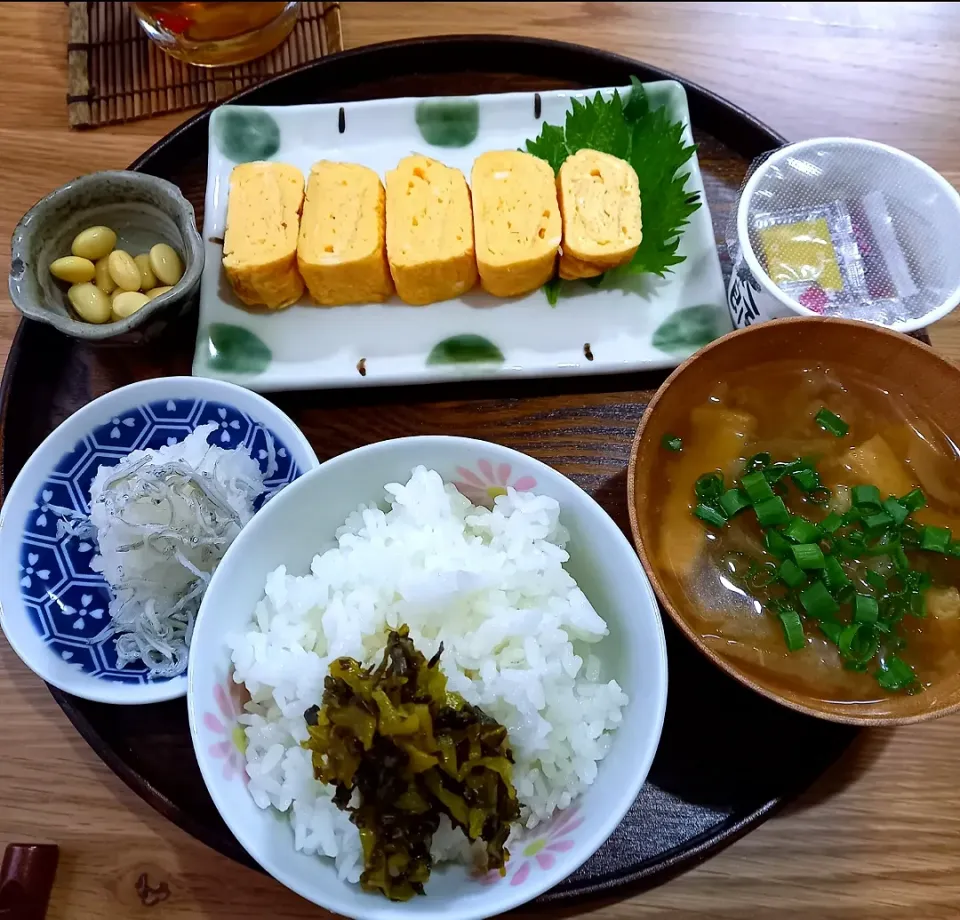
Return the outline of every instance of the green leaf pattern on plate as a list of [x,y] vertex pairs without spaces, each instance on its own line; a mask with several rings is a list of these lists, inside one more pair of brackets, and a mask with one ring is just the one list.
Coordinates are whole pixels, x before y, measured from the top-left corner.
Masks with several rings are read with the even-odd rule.
[[423,100],[417,104],[415,112],[416,122],[421,135],[426,142],[437,147],[455,148],[467,146],[477,137],[479,126],[479,106],[477,100],[469,99]]
[[699,305],[680,310],[670,316],[655,330],[652,340],[653,346],[669,354],[680,355],[688,355],[707,344],[722,334],[720,319],[721,314],[717,307],[707,305]]
[[242,374],[258,374],[263,372],[271,362],[272,354],[268,346],[254,333],[240,326],[222,323],[213,323],[207,330],[205,355],[207,364],[211,369],[222,372]]
[[500,363],[504,362],[504,356],[500,349],[491,341],[481,336],[473,334],[463,334],[444,339],[433,347],[427,359],[427,365],[470,363]]
[[277,122],[272,116],[260,109],[253,107],[238,107],[226,106],[214,114],[213,136],[217,147],[224,156],[236,163],[241,163],[268,159],[277,153],[280,145],[280,128]]

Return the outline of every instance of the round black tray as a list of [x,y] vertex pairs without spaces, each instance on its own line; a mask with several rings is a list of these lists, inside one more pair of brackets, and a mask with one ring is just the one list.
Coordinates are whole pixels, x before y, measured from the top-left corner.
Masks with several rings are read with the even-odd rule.
[[[653,885],[692,865],[754,827],[806,787],[833,762],[855,736],[851,729],[798,715],[751,693],[707,663],[666,620],[670,670],[669,700],[661,744],[645,787],[614,835],[582,868],[540,899],[554,901],[631,885]],[[275,397],[308,434],[321,460],[380,437],[419,433],[457,433],[508,443],[543,459],[588,489],[627,531],[625,467],[636,422],[663,373],[546,381],[295,394]],[[624,85],[633,74],[645,81],[677,78],[663,71],[605,52],[535,38],[454,37],[387,44],[339,54],[270,81],[235,98],[260,106],[377,98]],[[21,323],[6,366],[0,397],[0,489],[5,490],[41,439],[70,413],[101,393],[140,378],[189,372],[196,317],[177,325],[165,340],[140,349],[94,348],[33,323]],[[191,834],[240,863],[253,864],[215,811],[194,759],[183,701],[129,708],[85,702],[51,688],[56,701],[99,756],[148,803]],[[686,90],[705,185],[725,272],[729,272],[722,231],[750,160],[784,142],[779,135],[710,91],[681,80]],[[202,223],[209,113],[201,113],[170,134],[135,162],[133,168],[170,179],[192,200]]]

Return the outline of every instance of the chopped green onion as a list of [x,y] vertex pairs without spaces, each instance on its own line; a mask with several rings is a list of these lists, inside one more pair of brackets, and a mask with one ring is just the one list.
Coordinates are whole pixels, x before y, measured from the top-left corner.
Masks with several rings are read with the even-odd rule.
[[665,449],[672,452],[682,452],[682,439],[678,436],[667,433],[663,435],[661,442],[661,446]]
[[843,630],[843,626],[835,620],[829,619],[821,619],[818,624],[821,630],[833,644],[838,644],[840,636]]
[[821,569],[825,567],[825,558],[822,551],[818,545],[814,543],[793,545],[791,548],[796,564],[803,570]]
[[879,593],[882,594],[886,592],[887,588],[886,580],[878,573],[872,570],[867,570],[865,574],[865,579],[870,586]]
[[761,526],[767,528],[787,524],[791,516],[782,499],[776,495],[754,504],[754,510]]
[[779,577],[788,588],[796,588],[803,584],[807,581],[807,575],[792,561],[788,559],[783,561],[779,569]]
[[873,658],[879,649],[879,636],[876,630],[870,624],[854,622],[845,627],[841,633],[837,644],[842,656],[847,659],[864,665]]
[[741,480],[741,485],[749,497],[752,503],[756,504],[774,496],[773,490],[764,475],[762,471],[755,471],[743,476]]
[[825,533],[832,534],[842,525],[842,516],[835,512],[830,512],[819,525],[820,529]]
[[816,470],[811,468],[802,468],[790,474],[793,482],[804,492],[811,492],[817,489],[821,486],[820,478]]
[[839,562],[835,556],[829,556],[825,558],[824,573],[824,580],[830,590],[836,592],[840,590],[851,583]]
[[726,518],[721,513],[711,506],[701,502],[695,508],[694,513],[698,518],[715,527],[719,528],[724,526],[727,522]]
[[786,643],[790,651],[797,651],[805,647],[806,643],[802,622],[798,613],[793,610],[783,610],[778,615],[783,627]]
[[851,493],[853,505],[860,508],[871,508],[875,507],[879,508],[881,501],[879,489],[875,486],[871,485],[859,485],[853,487]]
[[909,599],[910,613],[917,618],[926,618],[926,604],[924,595],[918,591],[911,594]]
[[902,526],[900,533],[901,542],[905,545],[911,547],[915,547],[919,546],[920,540],[920,530],[909,521]]
[[860,508],[852,507],[842,514],[841,520],[843,525],[846,526],[860,521],[862,517],[862,512]]
[[766,548],[771,554],[780,558],[784,558],[790,555],[791,545],[777,530],[767,530],[764,535],[764,540]]
[[920,488],[915,488],[900,499],[900,502],[911,512],[921,509],[926,506],[926,497]]
[[837,644],[841,653],[844,657],[854,657],[851,653],[852,644],[861,628],[859,623],[852,623],[845,626],[840,633]]
[[947,528],[933,527],[935,526],[923,526],[921,533],[920,544],[920,549],[946,554],[951,541],[951,531]]
[[849,430],[849,425],[846,423],[837,415],[825,408],[821,408],[815,416],[815,420],[820,427],[837,437],[843,437]]
[[877,672],[876,677],[880,686],[887,690],[894,691],[905,689],[917,683],[915,672],[906,662],[894,655],[890,655]]
[[902,545],[897,545],[892,552],[892,557],[895,567],[899,573],[904,573],[910,570],[910,564]]
[[883,501],[882,505],[885,511],[892,519],[894,524],[899,527],[906,519],[910,515],[910,510],[898,500],[892,496]]
[[745,472],[749,473],[755,471],[765,469],[771,463],[771,454],[764,452],[753,455],[747,460]]
[[857,594],[854,599],[853,609],[854,607],[853,617],[854,621],[860,623],[874,623],[878,620],[879,608],[877,600],[872,596]]
[[854,586],[851,581],[833,592],[837,601],[842,604],[851,602],[853,597],[857,593]]
[[796,543],[812,543],[817,539],[819,531],[816,525],[799,516],[794,516],[783,532],[784,536]]
[[723,477],[718,473],[706,473],[696,480],[694,491],[696,496],[699,501],[711,504],[715,503],[723,493]]
[[799,599],[807,614],[811,619],[822,620],[832,617],[839,611],[839,605],[831,595],[822,581],[817,581],[799,593]]
[[722,494],[719,500],[720,507],[726,515],[728,519],[733,517],[742,510],[750,506],[751,502],[743,491],[736,488],[732,488]]
[[877,513],[864,516],[862,520],[864,527],[868,530],[875,530],[886,527],[895,522],[892,516],[883,511]]
[[782,478],[796,470],[804,467],[803,461],[799,460],[790,462],[780,462],[774,463],[764,469],[763,473],[768,482],[772,485],[779,483]]

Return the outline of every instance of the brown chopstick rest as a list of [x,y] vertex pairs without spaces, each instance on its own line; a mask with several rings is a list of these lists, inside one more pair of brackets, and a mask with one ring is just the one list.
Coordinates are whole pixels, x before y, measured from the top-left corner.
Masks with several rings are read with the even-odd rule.
[[6,847],[0,869],[0,920],[44,920],[53,886],[59,857],[59,847],[51,844],[11,844]]

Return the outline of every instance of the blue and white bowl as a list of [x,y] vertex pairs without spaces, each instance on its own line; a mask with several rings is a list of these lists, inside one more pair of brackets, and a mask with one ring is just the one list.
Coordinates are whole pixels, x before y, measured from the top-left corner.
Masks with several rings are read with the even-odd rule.
[[265,472],[268,460],[267,435],[273,438],[277,468],[271,475],[256,507],[287,484],[319,465],[312,447],[291,419],[265,398],[233,384],[191,377],[149,379],[112,391],[75,412],[45,439],[21,470],[0,510],[0,626],[17,654],[40,677],[59,688],[80,697],[101,702],[128,704],[158,702],[186,694],[186,673],[170,678],[151,678],[142,663],[117,668],[115,637],[97,640],[109,620],[110,591],[102,576],[89,567],[98,549],[93,542],[57,532],[63,508],[89,514],[89,487],[100,465],[112,466],[133,449],[154,448],[180,441],[200,425],[215,422],[218,426],[208,441],[226,449],[246,445]]

